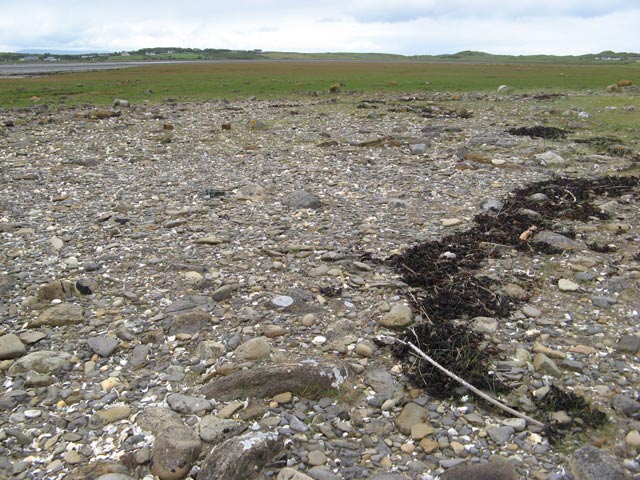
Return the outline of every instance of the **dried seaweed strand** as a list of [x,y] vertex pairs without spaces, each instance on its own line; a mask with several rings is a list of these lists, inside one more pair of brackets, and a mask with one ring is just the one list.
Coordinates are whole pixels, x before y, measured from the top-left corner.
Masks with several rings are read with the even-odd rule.
[[390,337],[394,341],[409,347],[422,358],[451,378],[455,380],[483,399],[503,410],[517,417],[525,420],[530,424],[543,428],[547,427],[545,424],[522,413],[504,404],[478,389],[441,365],[430,357],[422,350],[412,343],[394,337]]

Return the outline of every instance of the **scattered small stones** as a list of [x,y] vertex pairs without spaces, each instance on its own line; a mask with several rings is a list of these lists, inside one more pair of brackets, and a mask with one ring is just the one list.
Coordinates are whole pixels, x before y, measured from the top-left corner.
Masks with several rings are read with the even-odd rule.
[[[579,402],[556,393],[581,391],[588,405],[611,404],[607,411],[624,433],[615,444],[602,439],[622,468],[637,474],[638,373],[632,363],[640,347],[638,324],[637,178],[633,177],[635,138],[593,137],[584,142],[562,141],[568,131],[533,125],[507,135],[500,125],[522,125],[543,113],[550,124],[579,126],[586,118],[576,109],[565,115],[546,105],[555,95],[522,95],[503,90],[491,93],[375,95],[362,99],[319,93],[311,99],[223,101],[128,105],[119,103],[112,108],[50,107],[45,111],[30,109],[0,111],[0,155],[6,179],[1,190],[0,355],[0,477],[62,480],[66,478],[249,478],[254,475],[322,480],[366,478],[388,480],[484,475],[559,479],[569,460],[552,444],[555,429],[569,432],[567,448],[607,435],[589,422],[592,415],[568,408]],[[487,392],[506,393],[513,406],[551,423],[547,433],[478,402],[456,382],[441,378],[411,353],[394,357],[388,336],[402,335]],[[492,454],[509,459],[506,465],[487,463]],[[578,290],[564,292],[558,280],[573,282]],[[448,364],[442,353],[452,351],[460,362]],[[256,437],[266,447],[249,455]],[[621,102],[629,87],[618,87]]]

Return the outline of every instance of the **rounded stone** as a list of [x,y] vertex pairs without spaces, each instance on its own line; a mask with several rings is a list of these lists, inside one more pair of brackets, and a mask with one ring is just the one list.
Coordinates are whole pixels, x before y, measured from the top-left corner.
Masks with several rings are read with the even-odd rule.
[[390,311],[380,319],[379,323],[383,326],[393,328],[409,326],[413,321],[413,313],[410,307],[405,304],[399,304],[392,307]]
[[627,433],[627,434],[625,438],[625,443],[628,448],[632,450],[638,450],[640,447],[640,432],[637,431],[639,430],[632,430]]
[[25,346],[17,335],[13,334],[9,334],[0,336],[0,360],[3,360],[17,358],[23,356],[26,352]]
[[558,287],[561,291],[566,292],[572,292],[576,291],[580,288],[578,284],[570,280],[566,279],[560,279],[558,282]]
[[239,359],[251,361],[252,360],[258,360],[269,356],[271,350],[271,346],[265,337],[257,337],[249,340],[241,345],[235,350],[235,354]]
[[324,465],[326,463],[327,459],[326,455],[321,451],[317,451],[315,450],[309,452],[307,458],[308,456],[308,461],[309,465],[316,466]]

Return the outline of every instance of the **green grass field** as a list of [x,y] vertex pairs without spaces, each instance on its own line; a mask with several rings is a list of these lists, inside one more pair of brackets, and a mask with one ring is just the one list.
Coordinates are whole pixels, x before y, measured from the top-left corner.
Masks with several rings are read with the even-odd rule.
[[626,78],[640,84],[640,65],[510,64],[425,63],[415,62],[362,62],[267,61],[263,62],[231,62],[190,64],[156,65],[105,71],[60,74],[26,78],[0,77],[0,108],[23,107],[37,103],[51,104],[110,104],[114,98],[123,98],[135,103],[144,101],[161,102],[170,97],[178,101],[204,101],[217,98],[280,98],[293,97],[313,91],[327,94],[331,84],[341,83],[341,92],[375,93],[380,92],[435,92],[495,91],[500,84],[508,84],[514,93],[535,91],[556,92],[591,89],[603,92],[607,85]]

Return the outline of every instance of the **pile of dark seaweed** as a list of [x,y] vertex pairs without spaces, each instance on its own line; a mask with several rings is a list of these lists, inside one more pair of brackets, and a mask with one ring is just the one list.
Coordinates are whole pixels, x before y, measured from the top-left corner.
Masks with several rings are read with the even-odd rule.
[[[488,257],[499,254],[500,249],[486,246],[507,246],[524,254],[539,253],[558,253],[557,249],[546,244],[532,241],[533,236],[521,236],[534,224],[538,230],[552,230],[559,221],[570,220],[585,222],[609,217],[592,203],[595,197],[614,198],[640,189],[638,178],[607,176],[594,179],[580,179],[558,178],[535,183],[511,193],[503,202],[499,211],[476,215],[473,228],[449,235],[440,240],[430,241],[413,246],[391,260],[410,288],[412,307],[422,315],[422,321],[405,331],[400,339],[414,344],[438,363],[475,386],[495,392],[505,391],[509,388],[490,373],[493,348],[481,335],[470,330],[464,321],[478,316],[507,317],[518,301],[501,293],[490,278],[478,275],[479,268]],[[402,360],[407,374],[413,383],[425,388],[432,396],[440,398],[459,395],[465,391],[456,382],[426,361],[416,357],[408,347],[397,344],[393,347],[394,355]],[[580,398],[569,392],[558,393],[556,388],[554,398],[562,398],[565,402],[582,405]],[[573,232],[563,230],[562,235],[573,236]],[[601,419],[600,414],[591,412],[591,417]],[[535,212],[535,222],[531,216],[531,211]]]

